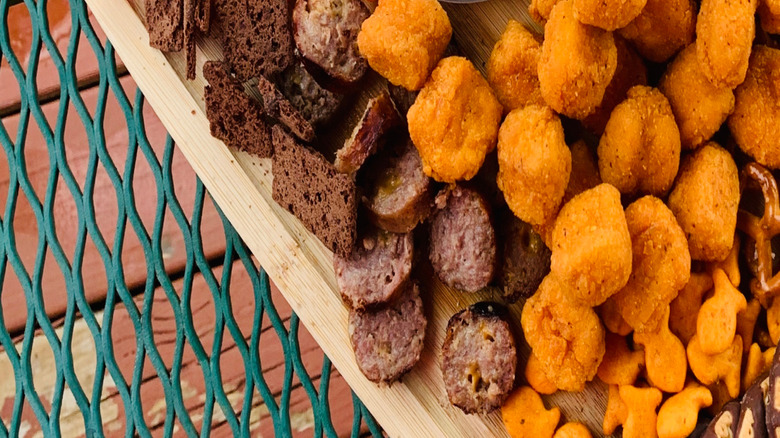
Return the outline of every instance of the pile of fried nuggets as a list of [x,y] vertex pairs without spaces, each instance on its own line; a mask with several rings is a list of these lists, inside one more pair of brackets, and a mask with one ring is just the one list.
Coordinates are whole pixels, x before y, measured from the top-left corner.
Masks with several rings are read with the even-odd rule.
[[[686,436],[694,430],[699,409],[737,397],[770,365],[774,349],[762,350],[752,334],[762,306],[773,308],[770,302],[748,301],[739,290],[737,216],[740,197],[739,172],[731,153],[711,140],[726,122],[734,142],[743,153],[767,168],[780,169],[780,50],[756,43],[756,13],[763,33],[780,33],[780,1],[770,0],[690,0],[533,0],[529,12],[546,27],[543,41],[514,20],[508,23],[488,60],[486,80],[465,57],[441,57],[453,33],[446,14],[436,0],[382,0],[357,37],[360,50],[373,68],[394,84],[420,92],[407,116],[410,135],[421,156],[425,173],[446,184],[473,179],[489,153],[497,148],[497,183],[514,215],[533,226],[552,250],[550,273],[523,308],[521,324],[532,353],[526,367],[527,384],[511,395],[503,408],[506,427],[515,436],[589,436],[588,429],[572,423],[558,429],[559,413],[545,410],[538,393],[582,390],[596,375],[609,385],[609,403],[602,427],[606,435],[622,424],[624,436]],[[600,137],[595,156],[582,140],[567,146],[561,116],[581,122],[582,127]],[[656,84],[649,85],[645,60],[665,70]]]

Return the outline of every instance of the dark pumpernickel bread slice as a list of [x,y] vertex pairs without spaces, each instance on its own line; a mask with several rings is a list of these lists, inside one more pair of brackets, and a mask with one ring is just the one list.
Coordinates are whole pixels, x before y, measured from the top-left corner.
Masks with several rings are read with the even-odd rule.
[[150,42],[150,46],[166,52],[173,52],[182,50],[184,43],[184,0],[150,0],[146,2],[146,19]]
[[223,141],[229,146],[264,158],[272,156],[272,146],[269,126],[263,118],[264,111],[261,105],[246,94],[241,83],[230,74],[227,68],[223,63],[209,62],[204,65],[203,73],[209,84],[205,89],[206,109],[207,117],[210,123],[211,135]]
[[322,87],[306,69],[301,62],[296,62],[285,70],[280,76],[277,84],[283,94],[305,119],[316,128],[322,126],[329,121],[338,109],[343,99],[343,95],[334,93]]
[[258,78],[257,88],[263,101],[265,111],[269,116],[274,118],[289,128],[292,133],[305,142],[311,142],[314,138],[315,134],[313,126],[309,122],[287,99],[275,85],[262,76]]
[[280,126],[273,126],[272,133],[274,151],[272,165],[273,178],[272,196],[275,201],[294,215],[332,251],[342,257],[348,257],[356,241],[357,196],[355,183],[350,176],[340,173],[319,153],[300,144]]
[[235,73],[239,80],[243,82],[252,78],[263,76],[268,77],[283,70],[293,62],[293,41],[289,21],[290,14],[287,0],[215,0],[215,22],[221,30],[220,34],[225,60]]

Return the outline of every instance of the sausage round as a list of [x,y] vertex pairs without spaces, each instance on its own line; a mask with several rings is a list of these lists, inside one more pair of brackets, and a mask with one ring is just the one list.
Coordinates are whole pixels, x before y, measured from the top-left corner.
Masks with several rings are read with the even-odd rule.
[[385,309],[374,311],[351,311],[349,318],[349,332],[358,367],[369,380],[378,383],[391,383],[397,380],[412,368],[417,362],[421,355],[427,322],[423,312],[423,305],[416,282],[409,281],[399,297]]
[[454,186],[443,190],[437,196],[435,202],[437,208],[431,223],[429,258],[434,270],[443,283],[455,288],[469,292],[475,292],[487,286],[493,278],[496,270],[496,243],[495,232],[491,220],[489,205],[481,194],[475,190],[459,186]]
[[450,402],[467,413],[487,413],[499,408],[513,388],[517,361],[515,342],[506,318],[506,308],[495,303],[481,302],[461,311],[453,316],[448,322],[446,336],[442,349],[442,368],[444,383]]
[[551,251],[544,243],[540,235],[534,231],[530,225],[520,220],[510,213],[505,218],[502,222],[503,262],[500,278],[504,300],[510,303],[514,303],[520,298],[528,298],[537,290],[543,279],[550,271]]
[[349,307],[355,309],[362,309],[379,306],[391,300],[400,290],[408,280],[411,271],[413,255],[413,239],[411,234],[398,234],[379,230],[375,230],[362,238],[347,259],[334,254],[334,267],[338,284],[342,298]]

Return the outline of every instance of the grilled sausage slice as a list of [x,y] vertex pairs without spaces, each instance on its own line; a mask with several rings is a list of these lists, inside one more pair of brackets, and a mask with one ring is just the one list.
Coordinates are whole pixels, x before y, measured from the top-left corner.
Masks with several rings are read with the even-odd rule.
[[320,127],[327,123],[338,110],[343,99],[343,95],[330,92],[319,85],[310,73],[306,70],[301,62],[296,62],[286,69],[280,76],[277,85],[292,105],[312,125],[316,128]]
[[417,284],[409,280],[399,298],[384,309],[373,311],[351,311],[349,318],[349,333],[358,366],[366,377],[373,382],[389,384],[397,380],[410,370],[418,361],[422,351],[427,321],[424,315],[422,302]]
[[436,196],[435,202],[437,209],[433,216],[430,235],[429,258],[434,270],[443,283],[455,288],[469,292],[475,292],[487,286],[493,278],[496,270],[496,240],[488,203],[480,193],[472,189],[456,185],[445,189]]
[[513,388],[517,361],[515,342],[506,318],[506,308],[495,303],[481,302],[459,312],[449,320],[445,339],[442,349],[442,368],[444,383],[450,402],[467,413],[487,413],[499,408]]
[[334,266],[338,285],[344,302],[353,309],[363,309],[381,306],[394,298],[408,280],[411,271],[413,255],[413,239],[411,234],[398,234],[379,230],[375,230],[366,235],[357,245],[349,257],[334,256]]
[[367,159],[379,150],[385,139],[384,136],[393,128],[401,124],[401,119],[387,91],[383,91],[369,101],[361,119],[354,128],[352,133],[341,149],[337,151],[334,165],[340,172],[351,174],[357,172]]
[[544,243],[540,235],[534,231],[530,225],[522,221],[509,212],[502,221],[503,262],[500,281],[502,287],[504,300],[510,303],[514,303],[521,298],[528,298],[537,290],[543,279],[550,271],[551,251]]

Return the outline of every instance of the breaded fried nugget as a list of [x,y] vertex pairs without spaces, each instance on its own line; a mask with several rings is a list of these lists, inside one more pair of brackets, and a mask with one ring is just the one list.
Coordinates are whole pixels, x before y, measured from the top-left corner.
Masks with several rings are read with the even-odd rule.
[[542,96],[549,106],[559,113],[577,119],[583,119],[593,112],[601,102],[607,87],[615,72],[617,64],[617,50],[611,33],[595,27],[583,24],[575,19],[572,9],[572,0],[564,0],[556,4],[545,27],[545,39],[542,46],[542,54],[537,68]]
[[645,6],[647,0],[573,0],[573,8],[575,16],[581,23],[592,25],[608,31],[612,31],[626,26],[639,15]]
[[502,109],[487,82],[468,60],[462,57],[449,57],[440,61],[407,114],[409,134],[421,157],[425,174],[441,182],[452,182],[471,179],[480,168],[487,153],[495,148]]
[[624,194],[642,193],[663,196],[670,189],[678,170],[681,149],[680,136],[669,102],[661,92],[654,88],[643,86],[637,86],[628,91],[628,98],[614,109],[598,146],[599,168],[603,181],[611,184]]
[[625,321],[636,331],[653,331],[661,321],[664,311],[682,288],[687,284],[690,274],[691,259],[685,235],[672,212],[660,199],[652,196],[645,196],[632,203],[625,212],[633,249],[632,273],[628,282],[619,292],[612,297]]
[[602,184],[576,196],[563,206],[555,222],[552,238],[551,272],[556,275],[570,292],[572,301],[591,306],[597,306],[626,285],[632,270],[632,251],[631,240],[620,198],[620,192],[609,184]]
[[487,78],[499,101],[504,106],[505,112],[531,104],[544,104],[540,91],[537,73],[538,60],[541,53],[541,43],[533,34],[517,21],[510,20],[504,32],[492,50],[487,66]]
[[531,0],[528,11],[532,18],[538,22],[544,24],[548,20],[552,10],[556,3],[557,3],[561,0]]
[[636,52],[622,37],[614,35],[617,52],[617,67],[613,77],[606,89],[602,100],[593,113],[582,120],[583,127],[598,136],[602,134],[611,114],[615,107],[625,99],[629,89],[637,85],[647,85],[647,69],[643,60]]
[[538,290],[524,305],[521,318],[521,323],[526,340],[541,363],[545,374],[555,385],[558,389],[569,391],[582,391],[586,382],[592,380],[605,353],[605,331],[595,311],[590,307],[573,303],[567,298],[568,292],[565,287],[554,275],[550,274],[542,282]]
[[734,108],[734,94],[730,88],[716,88],[701,72],[696,55],[696,42],[682,50],[675,59],[668,66],[658,86],[661,91],[668,99],[678,125],[683,149],[693,149],[710,139],[723,123]]
[[668,198],[668,204],[688,239],[690,255],[693,260],[714,261],[723,260],[728,254],[732,246],[736,226],[740,189],[737,167],[731,155],[715,142],[709,142],[693,153],[683,159],[677,180]]
[[776,34],[780,34],[780,0],[759,0],[758,10],[757,11],[762,29],[767,33]]
[[564,132],[559,117],[547,106],[532,105],[510,112],[500,128],[498,142],[498,157],[499,169],[497,179],[498,187],[503,193],[509,207],[518,218],[533,225],[543,224],[557,213],[569,180],[571,169],[571,153],[564,140]]
[[359,49],[371,67],[393,84],[412,90],[420,89],[444,53],[452,34],[452,28],[446,13],[437,0],[380,0],[373,14],[363,22],[361,30],[357,38]]
[[639,15],[630,24],[617,32],[624,38],[632,42],[634,46],[641,55],[652,62],[664,62],[673,56],[681,49],[694,41],[696,25],[696,6],[692,0],[647,0],[645,7]]
[[700,68],[706,78],[717,87],[727,87],[733,89],[744,81],[755,34],[755,15],[757,7],[757,0],[702,0],[696,26],[697,46],[697,55]]
[[758,45],[754,47],[745,81],[735,91],[736,103],[734,111],[728,120],[730,130],[740,148],[762,165],[775,169],[780,168],[780,50]]

